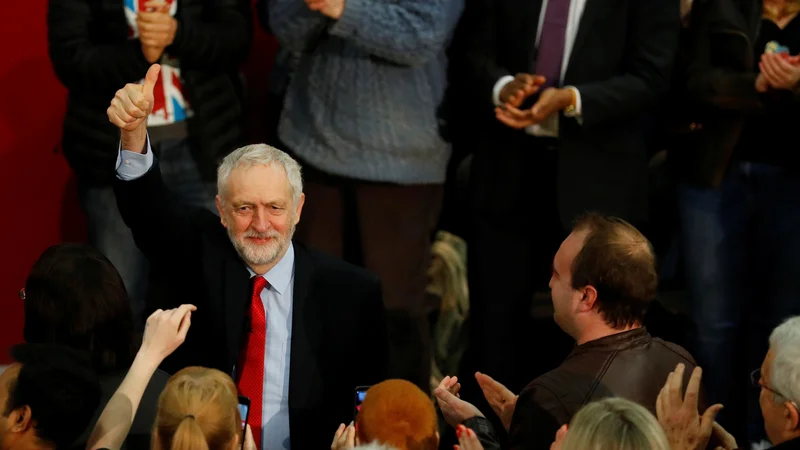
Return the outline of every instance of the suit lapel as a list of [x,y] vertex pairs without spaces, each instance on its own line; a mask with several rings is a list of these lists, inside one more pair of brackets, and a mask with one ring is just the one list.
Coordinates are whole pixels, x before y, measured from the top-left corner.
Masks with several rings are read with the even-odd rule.
[[534,73],[535,71],[538,49],[536,44],[537,40],[540,18],[543,13],[542,8],[543,4],[543,0],[530,0],[523,3],[526,9],[525,14],[519,14],[519,23],[520,31],[519,36],[527,36],[527,42],[525,47],[529,49],[528,56],[529,72]]
[[236,362],[241,349],[242,339],[247,318],[247,309],[251,298],[250,275],[245,265],[231,245],[227,244],[228,249],[222,251],[222,267],[220,271],[223,275],[217,301],[221,303],[221,310],[225,317],[225,334],[227,354],[225,358],[224,372],[230,373]]
[[[595,21],[606,13],[609,8],[613,8],[614,4],[608,0],[586,0],[584,10],[580,20],[577,34],[571,52],[568,62],[567,71],[569,72],[573,65],[573,62],[583,46],[590,38],[593,25]],[[565,75],[565,80],[568,78]]]
[[307,425],[301,422],[301,411],[322,407],[319,403],[321,396],[322,381],[317,364],[320,355],[321,337],[324,313],[319,295],[324,293],[314,292],[314,266],[310,255],[302,245],[294,242],[295,258],[290,368],[289,385],[290,432],[293,437],[310,431],[304,428]]

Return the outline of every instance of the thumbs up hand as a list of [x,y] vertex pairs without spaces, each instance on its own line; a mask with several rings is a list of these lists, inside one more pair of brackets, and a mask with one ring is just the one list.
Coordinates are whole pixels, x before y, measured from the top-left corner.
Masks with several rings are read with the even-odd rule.
[[[135,151],[144,151],[144,142],[146,135],[146,121],[154,106],[154,88],[160,73],[161,65],[155,64],[150,67],[147,73],[143,84],[136,84],[130,83],[116,92],[107,111],[110,122],[114,124],[122,130],[122,138],[123,148]],[[141,141],[141,145],[130,145],[131,141],[137,144]]]

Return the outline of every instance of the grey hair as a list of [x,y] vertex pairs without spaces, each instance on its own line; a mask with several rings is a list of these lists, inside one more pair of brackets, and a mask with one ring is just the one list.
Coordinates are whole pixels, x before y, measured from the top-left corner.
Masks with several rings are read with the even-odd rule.
[[662,428],[655,417],[645,408],[631,401],[621,398],[608,398],[590,403],[580,409],[570,422],[567,434],[562,445],[562,450],[670,450],[670,445]]
[[283,169],[287,176],[290,188],[293,204],[297,204],[303,191],[303,185],[300,165],[286,153],[274,147],[264,144],[252,144],[240,148],[227,155],[220,164],[217,173],[217,188],[221,199],[226,189],[228,179],[233,170],[239,168],[246,168],[256,166],[277,164]]
[[770,381],[776,402],[781,402],[780,397],[786,397],[785,399],[800,405],[800,316],[794,316],[786,320],[780,325],[774,329],[769,338],[770,347],[774,356],[770,370]]

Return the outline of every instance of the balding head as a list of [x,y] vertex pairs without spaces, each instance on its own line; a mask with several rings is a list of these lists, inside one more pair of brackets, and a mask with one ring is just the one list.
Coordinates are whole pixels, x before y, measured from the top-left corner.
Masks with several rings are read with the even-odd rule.
[[621,219],[597,214],[587,214],[577,221],[573,229],[573,235],[583,236],[583,244],[571,264],[571,283],[573,289],[581,289],[587,286],[593,286],[597,292],[595,306],[609,326],[618,329],[642,323],[648,305],[656,295],[658,281],[655,256],[651,244],[635,227]]

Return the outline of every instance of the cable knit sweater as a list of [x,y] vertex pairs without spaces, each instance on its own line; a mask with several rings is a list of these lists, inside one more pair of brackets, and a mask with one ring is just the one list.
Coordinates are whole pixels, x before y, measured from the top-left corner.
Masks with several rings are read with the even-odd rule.
[[449,145],[440,137],[437,112],[445,93],[447,60],[445,50],[463,7],[463,0],[347,0],[340,20],[333,20],[309,9],[303,0],[269,0],[270,24],[282,47],[301,54],[289,86],[279,128],[279,136],[289,149],[311,165],[328,173],[362,180],[411,184],[443,183],[450,152]]

